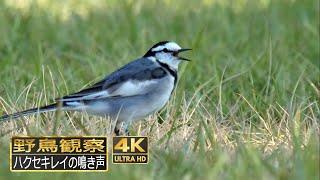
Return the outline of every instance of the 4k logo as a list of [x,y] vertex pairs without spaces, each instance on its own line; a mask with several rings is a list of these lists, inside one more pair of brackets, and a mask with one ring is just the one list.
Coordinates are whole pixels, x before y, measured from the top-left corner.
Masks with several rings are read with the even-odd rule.
[[143,136],[127,136],[121,137],[117,136],[119,137],[113,137],[113,146],[112,151],[113,149],[113,156],[112,154],[113,159],[113,163],[121,163],[144,164],[148,163],[148,138]]

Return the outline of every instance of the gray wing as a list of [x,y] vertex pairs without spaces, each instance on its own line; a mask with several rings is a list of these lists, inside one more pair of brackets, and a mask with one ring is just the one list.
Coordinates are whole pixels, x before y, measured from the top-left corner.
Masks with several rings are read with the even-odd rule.
[[157,82],[155,80],[163,77],[166,75],[166,71],[155,63],[148,59],[144,58],[141,58],[129,63],[116,71],[107,76],[102,80],[87,88],[80,91],[63,97],[56,100],[61,101],[86,100],[89,99],[101,98],[119,96],[129,96],[136,95],[144,93],[147,85]]

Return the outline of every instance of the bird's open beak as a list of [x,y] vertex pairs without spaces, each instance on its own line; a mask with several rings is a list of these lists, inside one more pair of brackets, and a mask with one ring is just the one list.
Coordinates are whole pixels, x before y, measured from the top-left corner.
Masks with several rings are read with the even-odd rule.
[[192,60],[182,57],[178,56],[178,54],[185,51],[189,51],[193,49],[188,48],[184,48],[179,50],[175,53],[175,56],[179,58],[181,60],[187,61],[191,61]]

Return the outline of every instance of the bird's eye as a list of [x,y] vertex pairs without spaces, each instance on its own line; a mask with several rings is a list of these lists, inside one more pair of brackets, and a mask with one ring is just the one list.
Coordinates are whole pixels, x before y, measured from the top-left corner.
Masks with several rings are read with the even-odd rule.
[[169,52],[169,51],[166,47],[165,49],[164,47],[163,52]]

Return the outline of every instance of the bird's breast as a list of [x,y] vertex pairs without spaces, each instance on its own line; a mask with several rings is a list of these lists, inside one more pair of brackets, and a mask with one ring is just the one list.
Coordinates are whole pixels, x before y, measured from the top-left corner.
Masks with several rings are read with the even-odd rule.
[[158,83],[156,88],[154,88],[154,90],[149,93],[150,102],[148,103],[152,108],[150,109],[154,109],[151,111],[157,111],[164,107],[170,98],[171,95],[175,85],[174,80],[175,82],[174,77],[170,76],[168,76],[164,78]]

